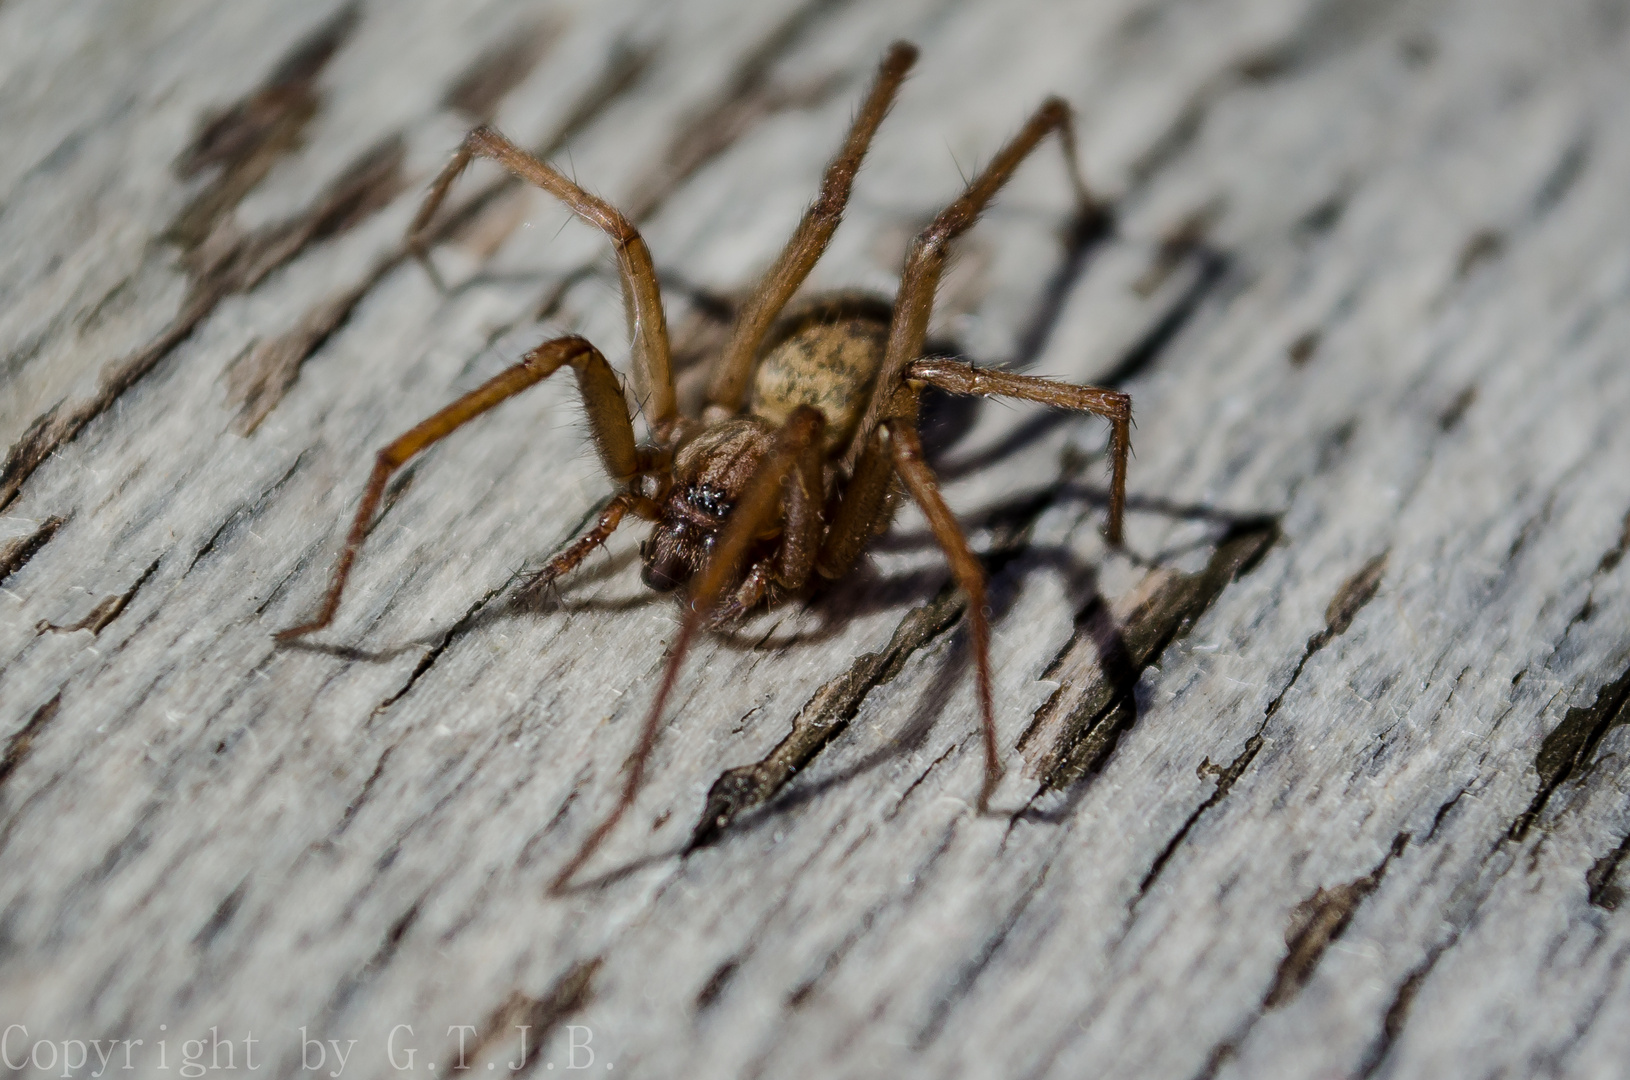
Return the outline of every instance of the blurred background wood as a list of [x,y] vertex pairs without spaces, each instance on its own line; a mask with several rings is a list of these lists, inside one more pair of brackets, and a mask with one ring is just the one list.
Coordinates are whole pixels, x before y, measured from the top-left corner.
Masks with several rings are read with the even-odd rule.
[[[690,0],[686,2],[7,0],[0,15],[0,614],[0,1013],[12,1062],[45,1076],[113,1048],[148,1073],[232,1052],[283,1077],[317,1067],[354,1076],[476,1068],[603,1068],[641,1076],[1608,1076],[1630,1059],[1630,770],[1630,440],[1629,5],[1619,0],[1103,0]],[[1137,413],[1127,553],[1103,548],[1104,425],[1021,407],[936,405],[932,455],[992,572],[998,707],[1009,773],[989,815],[974,813],[981,761],[960,602],[919,517],[904,513],[863,572],[815,601],[706,640],[687,669],[640,803],[564,900],[543,887],[608,805],[676,621],[673,603],[641,591],[630,534],[553,597],[525,582],[609,497],[566,382],[549,382],[435,448],[394,483],[334,628],[303,648],[269,638],[313,609],[375,448],[552,333],[584,332],[621,363],[627,336],[604,241],[485,165],[470,170],[433,254],[448,295],[401,255],[399,239],[427,181],[471,124],[491,120],[639,218],[662,273],[682,363],[717,347],[731,304],[791,230],[886,43],[900,36],[923,50],[812,288],[891,293],[908,240],[1048,92],[1077,104],[1086,174],[1115,207],[1111,230],[1076,230],[1055,154],[1038,154],[965,243],[941,292],[935,346],[974,360],[1129,390]]]

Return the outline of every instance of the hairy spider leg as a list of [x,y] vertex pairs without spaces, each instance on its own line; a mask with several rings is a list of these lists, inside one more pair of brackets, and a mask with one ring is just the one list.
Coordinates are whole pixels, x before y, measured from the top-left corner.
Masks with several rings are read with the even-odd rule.
[[985,575],[982,567],[939,489],[935,476],[924,459],[922,447],[913,419],[897,417],[885,420],[881,431],[889,444],[894,467],[926,517],[931,530],[944,553],[957,583],[967,597],[971,636],[976,660],[976,679],[979,698],[985,773],[977,808],[983,813],[1003,774],[994,719],[989,652],[989,617],[986,605]]
[[912,44],[898,40],[887,51],[864,102],[853,120],[846,142],[827,167],[817,199],[806,212],[775,263],[766,272],[739,313],[726,346],[718,359],[708,395],[711,403],[731,415],[741,410],[760,348],[773,323],[825,251],[843,215],[855,177],[872,140],[919,52]]
[[[785,481],[791,478],[801,487],[812,460],[819,464],[826,423],[823,413],[809,405],[796,408],[778,433],[775,447],[758,466],[750,483],[729,517],[709,560],[692,589],[678,637],[671,648],[660,686],[644,721],[635,746],[625,762],[623,787],[615,807],[587,838],[551,882],[550,893],[560,893],[581,867],[591,858],[634,802],[643,781],[646,767],[660,728],[660,722],[686,654],[699,628],[709,621],[725,590],[737,580],[752,543],[776,517],[786,493]],[[819,499],[809,499],[806,506],[812,514],[820,513]]]
[[619,483],[629,483],[650,465],[649,454],[637,447],[619,381],[603,356],[586,339],[569,335],[540,345],[528,352],[522,360],[440,410],[380,450],[344,546],[334,566],[328,591],[317,615],[310,621],[276,633],[278,641],[289,641],[328,626],[335,616],[346,581],[392,473],[421,451],[502,402],[541,381],[566,364],[573,368],[589,418],[592,437],[608,472]]
[[913,362],[907,369],[905,378],[926,383],[948,392],[963,395],[1012,397],[1070,410],[1090,412],[1110,419],[1112,430],[1111,446],[1112,464],[1111,497],[1106,535],[1112,544],[1120,542],[1124,512],[1127,463],[1130,450],[1131,400],[1128,394],[1103,388],[1064,383],[1041,377],[988,369],[977,369],[967,364],[941,358],[927,358]]
[[1075,144],[1070,107],[1061,98],[1049,97],[1019,132],[914,241],[906,261],[895,300],[885,357],[864,419],[857,429],[844,460],[853,471],[876,429],[888,416],[906,414],[890,412],[907,365],[921,357],[937,288],[953,241],[970,228],[1017,168],[1048,133],[1058,131],[1065,150],[1072,184],[1084,214],[1097,208],[1081,174],[1074,153]]
[[[1079,171],[1070,107],[1060,98],[1046,100],[1022,129],[913,242],[896,297],[884,360],[866,414],[845,456],[852,477],[836,510],[816,568],[825,577],[839,577],[850,568],[885,512],[894,474],[899,475],[927,518],[958,583],[968,597],[985,754],[985,777],[979,804],[983,811],[1001,776],[991,684],[984,571],[946,505],[923,457],[916,427],[919,396],[907,373],[921,355],[936,291],[953,241],[970,228],[1018,166],[1050,132],[1060,133],[1072,184],[1083,214],[1097,207]],[[1121,428],[1116,428],[1117,477],[1124,478],[1124,458],[1129,446]],[[1112,543],[1120,542],[1120,501],[1115,499],[1108,533]],[[1103,406],[1104,400],[1089,393],[1084,399]],[[1013,388],[1034,391],[1032,385],[1014,383]]]
[[545,565],[524,587],[527,592],[536,594],[550,586],[554,581],[575,569],[593,551],[606,543],[630,510],[640,518],[650,521],[659,520],[661,512],[660,506],[653,500],[630,491],[623,491],[607,503],[598,516],[596,524],[570,545],[550,559]]
[[522,179],[554,195],[584,221],[602,231],[615,247],[631,341],[636,394],[647,401],[646,412],[654,431],[661,432],[678,418],[670,355],[670,347],[657,276],[647,245],[634,225],[616,208],[583,190],[557,170],[526,152],[500,133],[484,126],[472,130],[432,185],[408,231],[407,246],[439,282],[423,247],[427,226],[455,181],[475,156],[493,159]]

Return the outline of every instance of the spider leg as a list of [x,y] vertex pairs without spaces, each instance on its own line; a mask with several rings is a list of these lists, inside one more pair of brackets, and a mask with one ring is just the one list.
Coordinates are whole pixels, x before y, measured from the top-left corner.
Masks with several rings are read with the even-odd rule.
[[773,522],[782,505],[783,483],[809,453],[809,448],[823,446],[825,417],[818,409],[802,405],[793,412],[779,433],[775,447],[759,466],[726,523],[711,556],[693,588],[679,634],[672,646],[659,688],[624,768],[624,785],[618,801],[609,815],[593,830],[552,881],[549,892],[558,894],[597,850],[632,804],[643,782],[645,770],[658,733],[662,716],[683,660],[698,629],[709,621],[724,591],[739,580],[742,564],[757,536]]
[[770,590],[774,573],[768,561],[760,561],[749,566],[743,575],[741,583],[727,594],[716,604],[710,619],[710,624],[716,627],[725,627],[743,617],[763,600]]
[[867,543],[887,527],[891,514],[887,504],[896,487],[896,475],[884,429],[879,427],[869,439],[833,513],[816,562],[816,572],[828,580],[837,580],[848,574]]
[[781,542],[770,568],[777,583],[788,591],[800,589],[808,580],[811,570],[815,567],[825,528],[823,475],[826,449],[821,438],[801,443],[794,448],[792,470],[785,479],[784,504],[784,525]]
[[977,806],[983,813],[1002,776],[993,706],[989,652],[989,631],[984,570],[940,492],[937,481],[923,457],[921,443],[912,418],[892,418],[885,421],[883,431],[891,446],[893,463],[915,501],[919,504],[947,559],[955,579],[968,598],[968,611],[975,655],[985,761],[985,777]]
[[649,456],[637,447],[618,378],[598,350],[582,337],[571,336],[549,341],[529,351],[521,361],[450,404],[387,445],[378,454],[344,547],[334,566],[328,591],[317,615],[310,621],[276,633],[278,641],[289,641],[330,625],[351,569],[361,547],[390,475],[418,453],[478,416],[551,375],[563,365],[572,366],[589,416],[592,435],[608,472],[620,483],[628,483],[650,466]]
[[858,169],[905,76],[917,57],[917,48],[906,42],[895,42],[883,59],[871,88],[851,126],[846,142],[827,167],[819,196],[808,209],[774,265],[765,273],[737,318],[730,339],[718,361],[709,392],[709,401],[731,414],[741,410],[759,348],[777,316],[823,254],[842,217]]
[[654,520],[660,516],[660,507],[652,500],[625,490],[613,498],[601,512],[595,525],[565,549],[555,555],[525,586],[527,592],[536,594],[549,587],[554,581],[575,569],[594,550],[605,544],[631,509],[639,517]]
[[406,245],[419,261],[429,266],[424,246],[427,226],[455,181],[474,157],[492,158],[514,174],[557,197],[581,219],[603,232],[615,246],[632,346],[637,395],[648,400],[647,413],[654,428],[660,428],[677,418],[669,343],[657,277],[649,250],[637,229],[620,211],[588,192],[499,133],[485,126],[472,130],[434,182],[408,230]]
[[908,415],[896,410],[896,393],[908,365],[921,355],[937,286],[946,263],[951,242],[970,228],[1017,168],[1048,133],[1058,131],[1070,162],[1072,183],[1085,211],[1095,205],[1075,163],[1075,144],[1070,108],[1062,99],[1054,97],[1045,101],[1021,130],[916,239],[906,261],[895,303],[885,355],[866,415],[855,434],[844,460],[853,470],[875,430],[887,417]]
[[914,361],[906,370],[905,379],[925,382],[948,392],[965,395],[987,395],[1013,397],[1068,409],[1091,412],[1109,419],[1112,425],[1113,466],[1109,520],[1105,534],[1110,544],[1121,544],[1127,464],[1130,446],[1131,398],[1126,394],[1102,388],[1061,383],[1038,377],[986,369],[976,369],[964,363],[935,358]]

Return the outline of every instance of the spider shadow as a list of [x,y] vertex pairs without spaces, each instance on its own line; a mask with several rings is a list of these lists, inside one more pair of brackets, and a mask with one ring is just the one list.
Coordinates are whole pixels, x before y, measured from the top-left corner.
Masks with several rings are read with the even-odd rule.
[[442,634],[412,639],[392,647],[372,650],[351,646],[311,641],[306,638],[275,642],[274,647],[277,651],[300,652],[324,655],[350,662],[385,663],[407,654],[434,648]]
[[596,891],[625,880],[644,869],[669,861],[682,858],[686,851],[684,844],[675,844],[661,851],[640,856],[620,864],[596,876],[571,882],[557,890],[546,890],[549,895],[555,897],[573,897]]
[[[731,649],[771,652],[833,640],[853,618],[924,604],[948,583],[949,566],[940,561],[903,573],[886,573],[870,560],[863,560],[841,580],[817,584],[805,597],[792,599],[794,627],[778,633],[789,620],[772,609],[741,622],[710,628],[711,635]],[[573,596],[580,590],[604,584],[626,574],[638,559],[637,548],[625,547],[578,570],[568,580],[540,587],[535,580],[521,582],[500,603],[488,605],[461,625],[466,629],[476,629],[505,619],[527,619],[549,614],[626,613],[661,603],[677,603],[672,596],[646,590],[615,597]],[[1134,564],[1151,570],[1215,543],[1219,533],[1260,523],[1265,516],[1133,495],[1127,501],[1128,510],[1218,526],[1188,543],[1149,555],[1122,549]],[[1108,506],[1108,490],[1071,480],[1043,493],[1025,493],[962,518],[969,531],[995,531],[1014,521],[1032,517],[1040,500],[1056,505],[1073,501],[1100,508]],[[941,550],[933,535],[924,529],[904,533],[889,531],[872,542],[870,550],[899,554]],[[1067,549],[1026,545],[1022,553],[1037,565],[1053,565],[1068,581],[1079,582],[1086,567],[1077,565]],[[441,635],[387,652],[368,654],[355,650],[321,649],[351,659],[388,659],[408,648],[433,646]],[[1097,590],[1075,585],[1076,610],[1083,610]]]
[[[997,567],[990,577],[989,607],[993,626],[1009,617],[1027,578],[1038,570],[1053,569],[1064,581],[1064,591],[1074,611],[1074,634],[1089,639],[1095,647],[1099,671],[1110,689],[1107,711],[1126,710],[1119,724],[1122,735],[1138,723],[1143,707],[1136,690],[1144,668],[1135,661],[1124,632],[1101,590],[1096,566],[1083,560],[1066,546],[1028,546],[1011,557],[1017,568]],[[751,829],[794,810],[893,761],[920,752],[971,668],[970,639],[964,627],[957,628],[950,644],[898,733],[860,759],[816,780],[794,780],[760,806],[743,814],[731,828]],[[1213,548],[1236,532],[1260,528],[1276,521],[1272,515],[1229,511],[1205,505],[1187,505],[1161,499],[1129,499],[1129,509],[1210,525],[1195,541],[1133,560],[1150,571],[1166,567],[1188,553]],[[1035,796],[1016,808],[987,810],[990,816],[1055,823],[1065,820],[1090,786],[1086,781],[1100,770],[1107,755],[1085,777],[1066,786],[1062,804],[1043,810],[1034,807]],[[1073,495],[1091,503],[1107,503],[1106,491],[1069,482],[1058,489],[1055,501]],[[1034,728],[1029,724],[1016,740],[1017,752],[1028,758],[1026,746]],[[979,738],[977,725],[963,735],[962,740]],[[933,543],[931,537],[913,535],[908,541]],[[984,515],[1000,520],[1001,509]]]
[[[968,677],[972,666],[971,639],[964,626],[958,626],[899,732],[858,760],[818,779],[800,782],[796,779],[761,806],[743,815],[732,829],[752,829],[791,812],[894,761],[922,751],[950,703]],[[1022,592],[1025,579],[1039,569],[1053,568],[1065,578],[1065,591],[1077,611],[1076,630],[1091,637],[1097,648],[1100,668],[1113,685],[1116,696],[1130,699],[1139,674],[1126,642],[1100,590],[1096,568],[1075,557],[1066,547],[1027,547],[1020,557],[1026,564],[1018,573],[993,575],[988,600],[993,625],[1008,617]],[[977,723],[957,740],[979,739]],[[1013,816],[1009,812],[990,809],[990,816]]]

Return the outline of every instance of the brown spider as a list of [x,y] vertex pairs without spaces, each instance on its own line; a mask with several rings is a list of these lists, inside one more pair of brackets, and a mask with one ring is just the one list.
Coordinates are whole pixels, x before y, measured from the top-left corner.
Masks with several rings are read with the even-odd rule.
[[759,605],[774,605],[848,573],[869,541],[890,523],[899,480],[919,505],[967,598],[982,719],[985,777],[978,805],[983,810],[1002,773],[992,706],[984,575],[923,457],[917,426],[919,393],[926,384],[955,394],[1009,396],[1105,416],[1113,426],[1113,477],[1106,538],[1120,543],[1131,404],[1126,394],[921,357],[930,311],[951,241],[967,230],[1021,162],[1049,132],[1058,131],[1081,210],[1097,212],[1078,167],[1069,106],[1050,97],[1000,153],[916,239],[908,255],[893,309],[870,311],[833,300],[777,327],[778,317],[820,257],[841,218],[862,159],[918,51],[901,41],[889,49],[843,146],[826,170],[820,194],[738,315],[727,345],[714,364],[706,407],[699,418],[680,415],[670,368],[669,343],[653,261],[638,231],[619,212],[487,127],[473,130],[431,188],[408,232],[407,245],[424,262],[424,229],[471,158],[486,156],[555,196],[614,243],[628,312],[636,390],[647,402],[649,443],[638,444],[619,380],[598,349],[579,336],[541,343],[515,365],[422,422],[380,451],[318,615],[277,635],[284,642],[328,626],[389,476],[414,455],[496,405],[568,365],[574,370],[597,449],[611,477],[624,488],[604,509],[594,527],[550,561],[536,580],[542,586],[573,569],[632,513],[656,526],[641,549],[645,584],[664,591],[689,584],[689,604],[653,703],[626,766],[621,799],[556,876],[551,889],[558,891],[594,853],[635,799],[680,664],[699,627],[733,620]]

